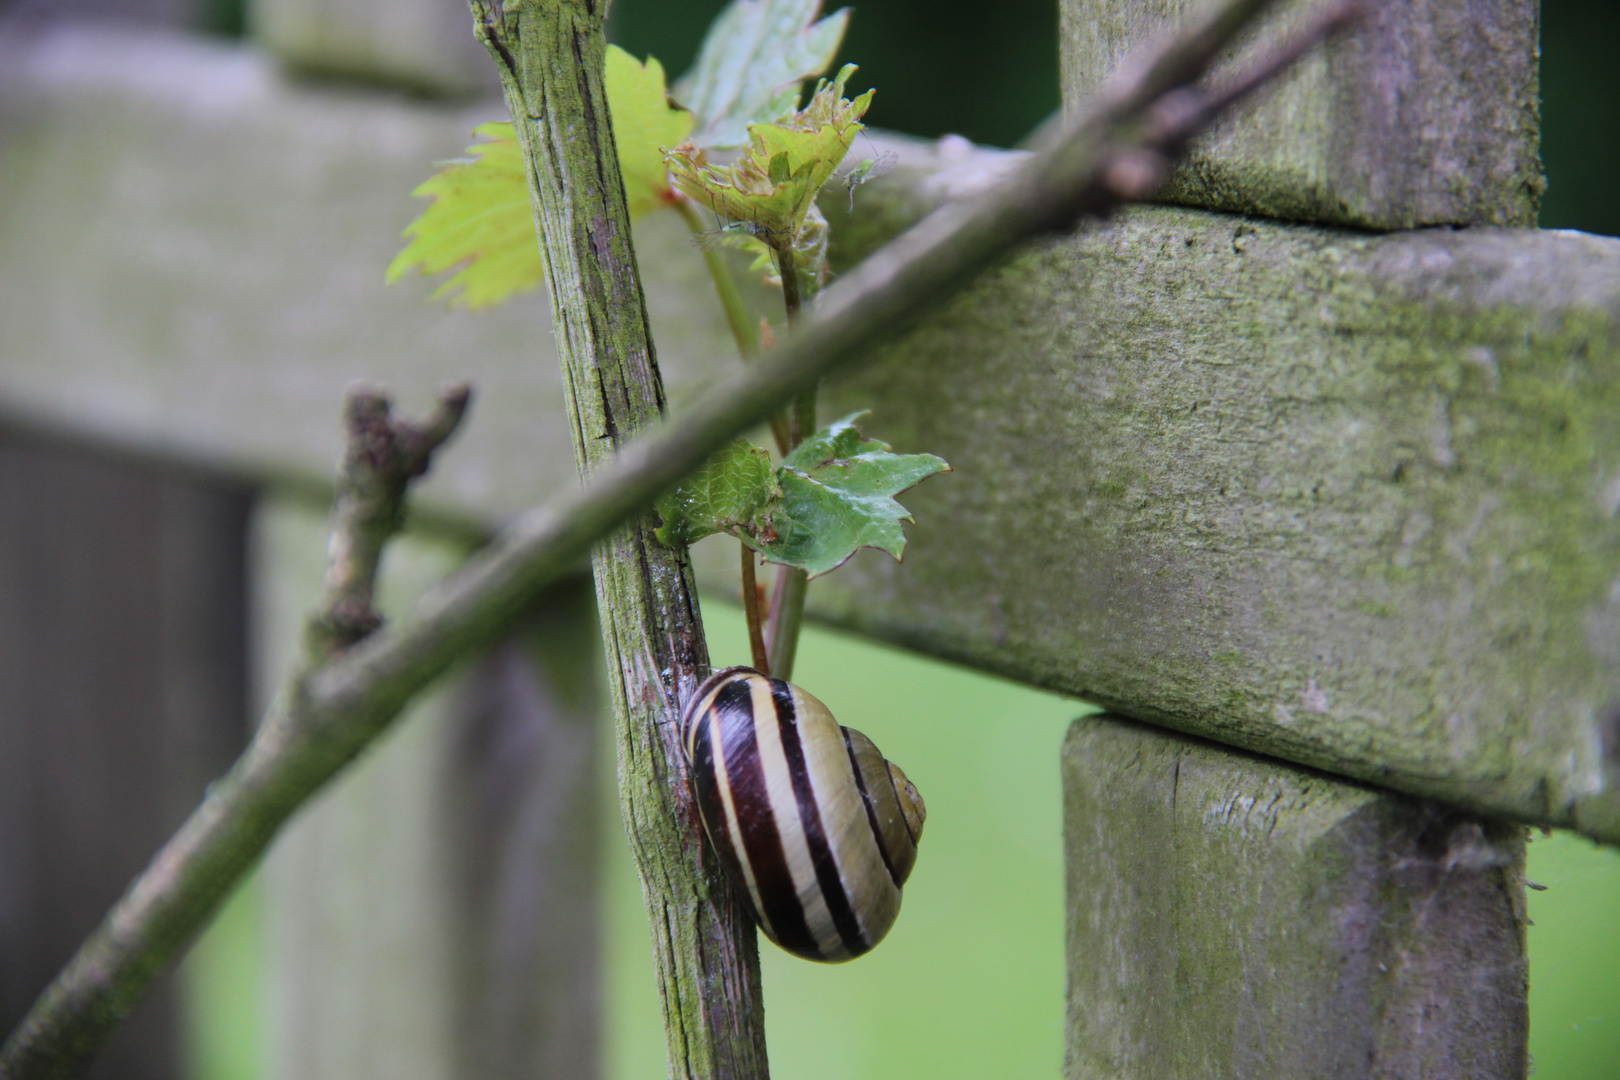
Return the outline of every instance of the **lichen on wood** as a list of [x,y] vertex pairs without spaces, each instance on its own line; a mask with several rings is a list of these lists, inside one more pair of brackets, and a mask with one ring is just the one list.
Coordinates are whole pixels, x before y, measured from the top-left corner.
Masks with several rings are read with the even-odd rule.
[[1523,866],[1525,830],[1115,718],[1099,716],[1075,720],[1063,748],[1068,996],[1065,1076],[1070,1080],[1132,1076],[1262,1080],[1385,1077],[1391,1080],[1523,1080],[1529,1063]]
[[1379,236],[1168,208],[1143,208],[1102,229],[1053,240],[990,273],[858,376],[830,390],[831,407],[872,406],[871,430],[899,448],[926,446],[953,462],[952,483],[918,489],[905,567],[861,556],[811,591],[811,614],[915,648],[1107,704],[1131,715],[1418,795],[1620,842],[1620,298],[1620,241],[1574,234],[1481,229]]

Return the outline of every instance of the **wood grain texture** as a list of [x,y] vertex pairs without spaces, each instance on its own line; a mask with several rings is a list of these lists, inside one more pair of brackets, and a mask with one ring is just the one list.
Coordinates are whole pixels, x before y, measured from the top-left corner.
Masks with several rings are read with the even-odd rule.
[[[1160,197],[1166,201],[1281,218],[1385,229],[1441,224],[1534,226],[1543,180],[1539,161],[1538,0],[1391,0],[1375,3],[1369,21],[1307,59],[1259,99],[1200,140]],[[1100,84],[1130,49],[1202,5],[1181,0],[1060,0],[1061,80],[1065,106],[1072,109]],[[1255,40],[1270,41],[1310,14],[1315,0],[1288,0]]]
[[956,470],[903,497],[916,516],[904,567],[869,551],[811,587],[810,610],[820,618],[1216,739],[1474,809],[1620,839],[1620,386],[1620,242],[1582,235],[1484,230],[1374,236],[1172,209],[1146,209],[1095,232],[1047,242],[989,275],[856,379],[833,389],[828,414],[872,406],[868,432],[904,450],[940,453]]
[[1365,1080],[1521,1080],[1528,1072],[1528,1023],[1522,827],[1498,824],[1115,718],[1089,717],[1074,722],[1063,750],[1067,898],[1068,1010],[1065,1074],[1068,1080],[1197,1076],[1209,1080]]
[[[245,542],[248,496],[242,488],[139,467],[104,455],[0,434],[0,1030],[10,1031],[68,957],[242,744],[246,729]],[[169,1080],[184,1068],[175,981],[165,977],[109,1043],[88,1077]]]

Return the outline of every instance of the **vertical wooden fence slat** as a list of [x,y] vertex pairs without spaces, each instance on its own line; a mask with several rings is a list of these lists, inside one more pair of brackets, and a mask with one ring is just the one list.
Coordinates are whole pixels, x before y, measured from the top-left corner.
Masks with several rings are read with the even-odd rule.
[[[1364,26],[1329,43],[1199,140],[1160,196],[1168,201],[1265,216],[1382,229],[1441,224],[1534,225],[1543,181],[1539,156],[1538,0],[1390,0],[1372,5]],[[1203,6],[1198,0],[1059,0],[1062,86],[1065,104],[1072,109],[1091,93],[1133,46]],[[1272,39],[1320,6],[1320,0],[1284,0],[1259,39]]]
[[465,0],[254,0],[249,9],[250,32],[259,44],[293,69],[362,78],[439,94],[464,95],[483,93],[493,99],[500,92],[496,71],[475,36]]
[[600,894],[597,755],[606,731],[599,638],[595,625],[595,597],[589,579],[583,576],[552,591],[519,638],[507,642],[469,673],[463,702],[467,712],[451,762],[451,787],[461,794],[449,817],[465,939],[458,950],[461,987],[456,1078],[591,1078],[600,1074]]
[[1278,1080],[1381,1077],[1390,1080],[1508,1080],[1526,1075],[1528,1023],[1522,874],[1525,829],[1466,817],[1454,811],[1113,717],[1076,720],[1064,745],[1069,1013],[1065,1072],[1069,1080],[1107,1077]]
[[[244,553],[249,497],[244,489],[141,467],[63,446],[0,436],[0,1026],[8,1031],[59,967],[240,747],[245,727]],[[182,1070],[173,980],[165,979],[115,1036],[89,1075],[124,1080],[171,1080]]]
[[[413,705],[395,729],[292,821],[268,857],[265,871],[269,1074],[270,1080],[473,1080],[512,1077],[592,1077],[597,1071],[595,749],[600,677],[588,584],[583,579],[557,591],[537,610],[532,631],[448,679]],[[324,557],[325,519],[318,509],[268,498],[256,526],[257,669],[267,690],[291,661],[303,618],[316,600]],[[464,556],[460,546],[408,534],[391,546],[382,573],[382,610],[393,613]]]

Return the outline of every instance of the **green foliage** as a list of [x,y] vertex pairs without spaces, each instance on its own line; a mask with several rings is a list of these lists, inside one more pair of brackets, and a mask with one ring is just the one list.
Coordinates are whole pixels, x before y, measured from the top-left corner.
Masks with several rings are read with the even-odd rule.
[[544,263],[537,244],[521,152],[510,122],[480,124],[474,133],[491,141],[468,147],[469,157],[443,163],[442,169],[412,192],[434,201],[403,233],[412,239],[387,268],[386,278],[391,284],[414,267],[427,276],[460,268],[434,292],[434,297],[475,309],[495,305],[512,295],[539,285],[544,276]]
[[[816,22],[822,0],[735,0],[712,24],[698,62],[680,85],[697,107],[691,111],[670,100],[661,63],[650,57],[643,65],[618,46],[608,46],[604,78],[631,220],[678,200],[665,163],[664,152],[690,139],[701,148],[737,147],[747,140],[747,124],[793,112],[799,100],[799,82],[827,70],[839,46],[848,18],[847,9]],[[492,306],[542,283],[545,265],[535,235],[521,150],[509,121],[481,125],[475,133],[491,141],[468,147],[468,157],[449,161],[413,193],[434,201],[403,233],[410,240],[389,266],[385,277],[391,284],[413,268],[426,275],[456,270],[432,295],[472,309]],[[750,247],[750,236],[733,240]]]
[[665,522],[654,532],[660,542],[670,546],[688,544],[719,531],[751,537],[774,537],[773,515],[782,502],[782,490],[776,481],[769,453],[739,437],[708,461],[702,468],[657,502],[656,507]]
[[826,72],[838,50],[850,15],[847,8],[816,22],[823,0],[735,0],[713,21],[694,66],[674,87],[674,97],[692,110],[698,120],[692,141],[699,147],[721,149],[740,147],[749,142],[749,125],[775,119],[797,108],[800,82]]
[[[814,201],[848,154],[872,98],[870,90],[851,101],[842,96],[855,65],[820,83],[801,110],[799,82],[826,70],[837,50],[849,18],[847,8],[818,21],[821,0],[734,0],[711,27],[698,62],[676,89],[690,110],[671,102],[658,60],[641,63],[614,45],[606,51],[605,83],[629,211],[633,219],[688,196],[729,222],[719,240],[752,251],[760,269],[789,256],[807,272],[803,287],[813,292],[824,270],[828,225]],[[933,455],[898,455],[854,429],[855,414],[814,435],[774,468],[768,452],[739,439],[658,502],[661,542],[679,546],[720,531],[737,536],[767,559],[818,575],[840,566],[861,546],[879,547],[899,559],[906,543],[901,523],[911,518],[894,496],[949,466]],[[413,268],[425,274],[456,271],[433,295],[470,308],[488,307],[542,282],[545,267],[535,236],[522,151],[511,123],[482,124],[468,157],[449,162],[414,192],[433,201],[405,231],[409,242],[387,269],[390,283]],[[710,165],[707,151],[745,145],[743,155],[731,165]],[[861,162],[845,179],[852,186],[871,172],[874,162]]]
[[776,250],[797,246],[817,194],[837,169],[863,125],[858,121],[868,108],[873,94],[870,89],[852,102],[843,98],[844,86],[856,67],[847,64],[830,84],[824,80],[804,109],[791,111],[775,122],[750,124],[748,148],[733,165],[708,165],[705,150],[690,142],[677,146],[667,157],[676,188],[730,222],[745,223]]
[[[433,295],[473,309],[491,306],[541,283],[545,266],[535,233],[522,155],[511,122],[481,124],[474,132],[492,141],[468,147],[470,157],[451,161],[412,193],[434,201],[403,233],[412,239],[387,268],[387,280],[392,283],[412,268],[429,275],[460,267]],[[693,114],[668,102],[662,66],[650,57],[645,66],[619,48],[608,46],[604,76],[629,211],[633,219],[676,200],[664,163],[663,151],[681,142],[692,129]]]
[[936,473],[950,470],[945,461],[931,454],[893,454],[887,444],[863,438],[853,424],[862,412],[841,419],[805,441],[787,456],[777,474],[784,493],[785,526],[774,543],[761,545],[767,559],[802,568],[813,577],[837,568],[860,547],[876,547],[900,559],[906,542],[900,522],[913,519],[894,497]]
[[669,102],[662,65],[650,56],[644,65],[620,48],[610,45],[607,50],[605,77],[613,128],[630,215],[633,220],[655,209],[673,204],[678,195],[671,186],[664,160],[665,151],[681,143],[692,132],[694,114]]
[[860,547],[876,547],[900,559],[906,543],[901,523],[913,519],[894,497],[935,473],[950,470],[944,460],[929,454],[895,454],[881,441],[864,439],[854,425],[859,413],[843,418],[809,438],[771,471],[767,452],[739,439],[657,503],[665,524],[656,533],[665,544],[688,542],[720,531],[735,535],[770,561],[805,570],[812,578],[838,568]]

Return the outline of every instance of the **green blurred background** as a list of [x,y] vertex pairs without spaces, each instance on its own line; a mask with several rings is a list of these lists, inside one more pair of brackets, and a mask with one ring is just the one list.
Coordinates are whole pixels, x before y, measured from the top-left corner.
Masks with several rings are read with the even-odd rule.
[[[761,940],[770,1055],[775,1080],[960,1080],[1054,1078],[1061,1073],[1063,1011],[1061,826],[1058,749],[1069,721],[1091,710],[1080,702],[812,627],[807,629],[795,678],[823,699],[841,722],[865,732],[916,781],[930,808],[925,841],[899,923],[881,947],[854,964],[827,967],[793,959]],[[1547,890],[1529,893],[1532,1047],[1537,1080],[1615,1080],[1620,1071],[1620,852],[1561,832],[1532,840],[1528,876]],[[643,902],[614,802],[602,816],[608,859],[604,1036],[609,1080],[654,1080],[667,1074]],[[261,1003],[256,987],[258,893],[251,885],[238,896],[189,961],[193,1045],[199,1080],[259,1080]],[[709,598],[704,615],[716,663],[744,659],[748,648],[739,608]]]
[[[826,701],[840,721],[866,732],[917,781],[929,804],[927,839],[897,928],[880,949],[856,964],[829,968],[795,961],[763,943],[770,1054],[777,1079],[1053,1077],[1060,1071],[1063,1009],[1061,855],[1057,750],[1068,721],[1088,710],[1081,703],[810,628],[796,678]],[[860,84],[880,88],[869,119],[876,126],[930,136],[954,132],[991,145],[1013,146],[1057,105],[1054,0],[1004,0],[994,5],[953,0],[871,0],[857,8],[842,57],[861,64]],[[1620,1069],[1620,852],[1557,833],[1532,842],[1528,877],[1547,889],[1530,893],[1532,1050],[1537,1080],[1617,1080]],[[1547,0],[1543,7],[1544,158],[1549,181],[1541,225],[1620,235],[1620,61],[1620,0]],[[260,1043],[255,889],[241,893],[190,961],[197,1074],[210,1080],[257,1080]],[[615,807],[608,814],[607,1050],[612,1080],[651,1080],[667,1073],[643,908]],[[720,0],[616,0],[612,37],[637,55],[656,54],[671,72],[683,72]],[[731,662],[747,654],[737,609],[711,601],[706,607],[716,661]]]

